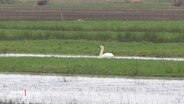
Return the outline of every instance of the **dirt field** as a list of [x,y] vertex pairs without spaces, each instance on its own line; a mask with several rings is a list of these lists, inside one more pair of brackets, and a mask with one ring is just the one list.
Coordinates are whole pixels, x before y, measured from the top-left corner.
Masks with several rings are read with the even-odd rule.
[[71,9],[73,8],[65,9],[67,8],[63,9],[35,9],[17,8],[0,8],[0,20],[63,20],[64,17],[64,20],[76,20],[80,19],[89,20],[131,20],[180,20],[184,19],[184,10],[180,9],[148,9],[150,10],[144,9],[100,9],[89,9],[91,8],[85,9],[81,8],[77,9]]

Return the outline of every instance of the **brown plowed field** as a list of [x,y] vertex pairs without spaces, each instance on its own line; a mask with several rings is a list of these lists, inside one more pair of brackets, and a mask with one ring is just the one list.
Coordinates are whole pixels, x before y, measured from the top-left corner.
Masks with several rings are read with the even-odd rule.
[[[23,8],[0,8],[0,20],[62,20],[64,16],[65,21],[66,20],[76,20],[80,19],[99,20],[180,20],[184,19],[184,10],[178,9],[149,9],[151,10],[143,9],[93,9],[89,8],[83,9],[85,8],[77,9],[68,8],[60,9],[41,9],[35,8],[37,9]],[[62,13],[62,17],[61,15]]]

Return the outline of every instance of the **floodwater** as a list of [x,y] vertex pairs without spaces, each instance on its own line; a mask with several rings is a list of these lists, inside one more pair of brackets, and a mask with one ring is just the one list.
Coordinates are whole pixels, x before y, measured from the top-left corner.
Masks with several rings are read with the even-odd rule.
[[24,54],[12,53],[8,53],[6,54],[0,54],[0,57],[36,57],[40,58],[47,57],[62,58],[107,58],[120,59],[124,59],[139,60],[151,60],[160,61],[158,60],[163,61],[184,61],[184,58],[180,58],[172,57],[171,58],[165,57],[147,57],[131,56],[118,56],[108,57],[98,56],[82,55],[65,55],[49,54]]
[[18,102],[49,104],[184,104],[184,80],[168,79],[169,80],[163,79],[149,79],[117,78],[113,78],[91,77],[69,76],[45,75],[32,75],[10,74],[0,74],[0,100],[10,100]]

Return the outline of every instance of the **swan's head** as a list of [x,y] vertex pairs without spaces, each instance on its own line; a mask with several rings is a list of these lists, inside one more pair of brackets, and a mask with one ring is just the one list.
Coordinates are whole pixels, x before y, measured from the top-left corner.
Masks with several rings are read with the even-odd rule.
[[104,49],[104,46],[102,45],[98,46],[102,49]]

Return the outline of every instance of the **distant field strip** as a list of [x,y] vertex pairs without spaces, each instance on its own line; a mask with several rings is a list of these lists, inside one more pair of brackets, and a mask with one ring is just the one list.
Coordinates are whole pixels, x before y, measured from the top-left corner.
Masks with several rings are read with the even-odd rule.
[[75,9],[77,8],[72,8],[66,9],[68,8],[60,9],[49,9],[43,8],[45,9],[34,8],[36,9],[28,8],[0,8],[0,12],[1,16],[0,15],[0,20],[62,20],[76,20],[80,19],[91,20],[113,20],[111,19],[118,20],[183,20],[184,15],[183,12],[184,12],[183,9],[138,9],[110,9],[102,8],[104,9],[94,8],[91,9],[87,8],[81,8]]
[[44,40],[53,39],[68,40],[72,39],[73,40],[77,40],[108,41],[129,42],[151,42],[158,43],[179,42],[184,42],[184,31],[183,29],[184,25],[184,21],[81,21],[83,22],[75,21],[21,21],[1,21],[0,24],[0,40],[26,40],[24,39],[31,40]]
[[97,56],[83,55],[62,55],[56,54],[58,55],[50,54],[22,54],[11,53],[7,54],[0,54],[0,57],[33,57],[42,58],[47,57],[62,58],[104,58],[119,59],[124,59],[139,60],[153,60],[160,61],[158,60],[165,61],[184,61],[184,58],[171,58],[161,57],[163,58],[155,57],[146,57],[130,56],[122,56],[106,57]]

